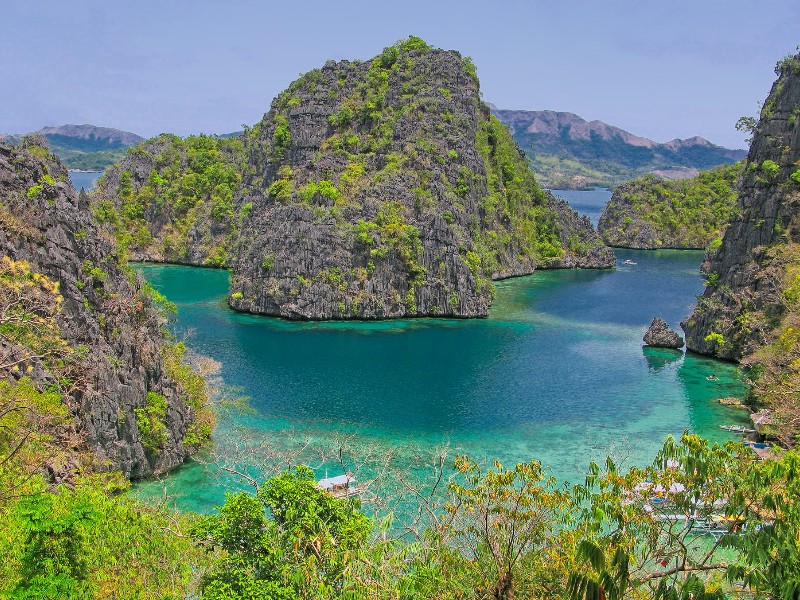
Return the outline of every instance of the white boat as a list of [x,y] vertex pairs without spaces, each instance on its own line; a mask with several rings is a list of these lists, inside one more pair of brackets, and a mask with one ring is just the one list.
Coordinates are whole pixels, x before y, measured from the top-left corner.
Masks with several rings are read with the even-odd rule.
[[629,259],[627,259],[623,261],[623,264],[628,265],[635,266],[637,263]]
[[727,431],[735,433],[746,434],[753,434],[757,432],[753,429],[750,429],[743,426],[735,425],[721,425],[720,428]]
[[317,487],[331,495],[340,499],[344,499],[357,496],[363,489],[355,483],[355,478],[351,472],[346,474],[318,480]]

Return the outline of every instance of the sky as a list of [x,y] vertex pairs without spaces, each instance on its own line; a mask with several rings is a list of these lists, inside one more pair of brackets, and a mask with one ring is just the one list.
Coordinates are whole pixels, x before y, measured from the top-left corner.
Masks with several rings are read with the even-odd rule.
[[659,142],[699,135],[725,147],[746,147],[744,134],[734,129],[740,115],[755,116],[775,77],[774,65],[800,45],[800,13],[796,0],[723,0],[486,1],[410,0],[399,2],[364,1],[170,0],[124,2],[83,0],[9,0],[2,10],[0,38],[0,133],[24,133],[49,125],[88,123],[131,131],[147,137],[168,131],[179,135],[232,132],[259,121],[273,98],[300,75],[333,59],[368,59],[407,35],[418,35],[432,45],[471,56],[478,68],[484,100],[506,109],[568,111],[590,120],[597,119]]

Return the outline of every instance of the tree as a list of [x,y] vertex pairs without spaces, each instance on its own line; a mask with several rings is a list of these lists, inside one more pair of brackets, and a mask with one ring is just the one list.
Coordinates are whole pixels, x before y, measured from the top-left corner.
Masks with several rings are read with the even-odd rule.
[[[636,597],[640,594],[665,600],[682,598],[707,599],[724,597],[724,582],[741,579],[735,558],[728,548],[735,547],[745,555],[754,542],[754,532],[761,530],[765,522],[763,498],[754,473],[762,470],[755,455],[740,445],[714,445],[695,435],[684,434],[679,443],[669,436],[653,465],[644,469],[633,468],[623,475],[609,458],[603,469],[592,463],[586,484],[576,489],[576,499],[584,503],[582,519],[588,535],[581,541],[576,555],[577,563],[569,578],[569,595],[573,600],[618,599]],[[747,477],[753,478],[751,485],[746,485]]]
[[546,473],[538,461],[518,464],[512,469],[505,469],[497,460],[485,474],[477,463],[465,456],[457,456],[455,462],[457,478],[449,483],[450,499],[446,506],[449,518],[442,526],[443,540],[461,556],[467,557],[471,563],[464,566],[472,573],[473,583],[480,593],[495,599],[511,599],[523,584],[530,585],[537,578],[538,589],[529,591],[534,595],[543,592],[542,587],[550,579],[545,574],[548,564],[554,567],[558,564],[557,554],[568,547],[559,530],[559,525],[564,523],[572,506],[570,493],[563,489],[558,489],[554,478]]
[[93,587],[89,580],[89,572],[84,550],[86,539],[86,527],[94,518],[92,507],[84,502],[77,503],[64,510],[54,494],[39,494],[20,502],[16,510],[26,530],[25,548],[21,559],[20,580],[11,593],[11,599],[63,599],[72,600],[93,598]]
[[768,460],[743,473],[740,491],[742,498],[752,503],[754,516],[762,523],[747,528],[744,535],[727,539],[728,545],[738,551],[738,560],[729,568],[727,576],[730,581],[740,582],[758,597],[792,600],[800,599],[800,508],[796,499],[800,496],[800,454],[796,451],[789,451],[779,460]]
[[749,134],[751,136],[745,140],[749,144],[757,126],[757,121],[754,117],[750,116],[742,116],[736,121],[735,127],[738,131]]
[[348,584],[348,575],[366,544],[372,524],[368,518],[357,511],[357,501],[337,499],[317,487],[313,471],[309,467],[297,466],[267,481],[254,496],[247,493],[229,494],[219,514],[203,518],[195,530],[196,537],[210,549],[222,549],[222,557],[203,582],[204,597],[214,599],[239,598],[255,599],[324,598],[337,597]]

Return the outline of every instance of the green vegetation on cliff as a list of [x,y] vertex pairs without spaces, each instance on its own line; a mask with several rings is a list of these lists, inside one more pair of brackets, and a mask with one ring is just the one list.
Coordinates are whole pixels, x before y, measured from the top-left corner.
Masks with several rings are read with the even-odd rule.
[[741,162],[731,166],[719,167],[702,173],[694,178],[675,181],[664,180],[651,175],[631,181],[615,189],[611,198],[600,216],[598,230],[606,243],[612,246],[644,249],[661,248],[689,248],[703,249],[712,244],[718,245],[721,232],[733,215],[736,202],[736,184],[745,164]]
[[242,177],[243,143],[237,138],[222,138],[200,135],[182,139],[173,135],[164,134],[130,149],[125,159],[104,174],[97,184],[99,200],[95,203],[95,213],[101,221],[111,223],[119,244],[127,249],[134,258],[144,257],[173,262],[193,262],[215,266],[225,266],[237,226],[238,208],[235,196]]
[[[68,174],[57,158],[31,138],[14,147],[0,146],[0,246],[3,252],[0,303],[8,321],[3,325],[0,361],[12,378],[26,374],[38,388],[60,393],[87,445],[94,447],[100,460],[134,478],[174,468],[209,438],[211,422],[206,393],[189,368],[181,365],[181,347],[174,345],[164,327],[170,303],[141,281],[125,264],[124,256],[108,231],[94,221],[86,196],[79,196],[68,182]],[[55,329],[41,330],[49,322]]]
[[492,278],[530,273],[534,268],[560,266],[609,266],[612,259],[588,224],[557,209],[555,200],[538,186],[522,154],[505,129],[481,102],[473,63],[456,52],[438,50],[412,36],[389,47],[369,62],[331,62],[302,76],[277,97],[262,121],[244,134],[250,164],[242,188],[253,208],[242,224],[232,282],[231,305],[240,310],[299,318],[380,318],[422,315],[484,316],[492,297]]
[[128,487],[126,477],[144,476],[174,468],[209,438],[211,422],[205,383],[182,362],[182,346],[172,344],[162,329],[166,318],[155,306],[167,304],[122,264],[108,233],[93,223],[87,202],[70,187],[66,170],[50,151],[28,138],[15,147],[0,145],[0,437],[0,555],[0,597],[50,599],[184,597],[194,581],[194,570],[206,560],[184,534],[191,520],[159,508],[144,507],[118,495]]
[[800,345],[797,329],[800,318],[798,274],[800,270],[800,249],[797,242],[800,231],[800,176],[794,176],[800,169],[800,146],[797,142],[800,110],[800,58],[800,54],[783,59],[776,68],[777,78],[764,104],[759,122],[755,126],[749,155],[742,174],[735,213],[718,248],[712,248],[708,263],[707,286],[691,316],[682,324],[687,334],[687,345],[690,349],[728,359],[740,360],[750,367],[754,384],[749,401],[753,407],[771,409],[772,432],[785,446],[794,446],[800,438],[800,405],[797,400],[800,378],[797,361]]

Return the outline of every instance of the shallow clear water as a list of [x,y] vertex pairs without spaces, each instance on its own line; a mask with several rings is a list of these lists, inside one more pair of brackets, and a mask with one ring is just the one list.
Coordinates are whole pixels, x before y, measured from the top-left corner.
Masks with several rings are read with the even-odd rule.
[[[187,346],[220,362],[225,383],[237,386],[251,398],[252,413],[226,412],[220,417],[213,447],[163,481],[138,484],[136,494],[145,497],[161,496],[165,488],[181,508],[208,511],[222,502],[224,490],[244,485],[209,462],[232,464],[260,479],[268,471],[261,467],[280,454],[308,444],[313,449],[347,437],[355,447],[345,468],[356,470],[355,454],[387,458],[423,477],[424,469],[410,466],[443,443],[479,459],[499,459],[507,464],[539,458],[561,481],[580,482],[590,460],[602,460],[608,453],[628,462],[649,463],[666,435],[689,429],[716,440],[736,439],[718,428],[720,423],[744,423],[742,414],[715,401],[723,396],[742,396],[744,388],[733,365],[674,351],[642,348],[642,336],[653,316],[661,316],[674,328],[689,312],[703,284],[698,268],[703,253],[691,251],[622,251],[618,251],[619,267],[608,271],[551,271],[497,283],[497,296],[488,319],[462,321],[433,319],[362,323],[298,323],[234,313],[226,306],[227,272],[174,266],[142,266],[138,268],[150,282],[178,305],[177,335],[190,331]],[[323,463],[307,450],[297,456],[318,467],[319,476],[339,474],[330,461]],[[379,470],[377,458],[362,472],[365,477]],[[620,264],[630,258],[637,266]],[[713,372],[719,380],[706,379]]]

